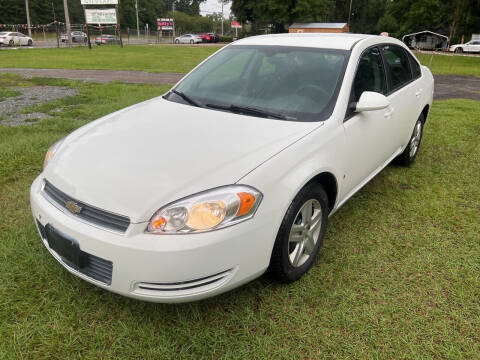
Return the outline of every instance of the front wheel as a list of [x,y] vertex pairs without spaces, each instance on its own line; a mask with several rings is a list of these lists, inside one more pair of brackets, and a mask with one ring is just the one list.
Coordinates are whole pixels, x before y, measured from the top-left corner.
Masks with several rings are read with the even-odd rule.
[[328,205],[328,198],[324,189],[320,184],[309,184],[302,189],[293,200],[285,215],[276,238],[270,262],[269,271],[274,277],[281,281],[286,283],[293,282],[299,279],[311,268],[322,245],[327,224],[329,208]]
[[14,41],[12,40],[9,41],[9,46],[12,47],[14,46]]
[[395,160],[396,163],[402,166],[409,166],[414,163],[419,150],[422,138],[423,133],[424,119],[423,115],[420,115],[416,122],[410,139],[408,144],[404,150]]
[[190,44],[193,45],[194,44],[194,40],[190,40]]
[[459,47],[461,48],[456,48],[454,52],[457,53],[463,53],[463,48]]
[[28,46],[32,46],[33,44],[32,40],[28,40]]
[[181,42],[179,40],[175,40],[175,44],[179,44]]

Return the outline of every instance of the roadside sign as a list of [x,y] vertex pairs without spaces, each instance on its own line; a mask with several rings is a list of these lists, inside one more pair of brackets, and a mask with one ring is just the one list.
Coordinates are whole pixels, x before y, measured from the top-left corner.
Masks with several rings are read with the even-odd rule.
[[383,32],[379,35],[382,36],[388,37],[389,35],[389,33],[387,32]]
[[234,28],[242,28],[242,26],[239,22],[235,21],[232,21],[231,23],[231,27]]
[[117,24],[116,9],[85,9],[86,24]]
[[174,26],[174,20],[171,18],[158,18],[157,21],[158,31],[172,31]]
[[118,0],[81,0],[81,5],[118,5]]

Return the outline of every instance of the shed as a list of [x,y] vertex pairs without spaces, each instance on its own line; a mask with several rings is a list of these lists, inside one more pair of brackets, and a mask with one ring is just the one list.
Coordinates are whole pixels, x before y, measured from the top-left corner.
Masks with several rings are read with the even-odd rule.
[[402,37],[402,41],[410,48],[427,50],[438,50],[436,49],[446,50],[448,44],[449,38],[446,36],[427,30],[422,31],[410,34],[407,34]]
[[289,33],[342,33],[349,32],[349,27],[347,23],[294,23],[289,26]]

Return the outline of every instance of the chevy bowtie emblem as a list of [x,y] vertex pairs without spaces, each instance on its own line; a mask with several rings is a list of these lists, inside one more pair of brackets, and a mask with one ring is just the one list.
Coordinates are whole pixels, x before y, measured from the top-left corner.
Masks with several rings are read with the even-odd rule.
[[81,212],[82,208],[82,207],[78,205],[78,204],[73,201],[67,201],[65,204],[66,208],[72,213],[74,214],[78,214]]

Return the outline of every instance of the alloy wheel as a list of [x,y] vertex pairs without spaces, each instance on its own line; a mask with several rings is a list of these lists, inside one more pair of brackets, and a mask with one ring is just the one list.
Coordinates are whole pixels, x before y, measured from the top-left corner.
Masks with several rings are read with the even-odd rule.
[[294,267],[300,267],[307,261],[314,252],[315,247],[318,240],[322,224],[322,209],[319,201],[315,199],[310,199],[304,203],[298,212],[292,225],[288,241],[288,248],[290,264]]
[[410,150],[410,157],[412,157],[413,158],[416,154],[418,150],[422,134],[422,122],[418,121],[415,126],[414,132],[411,139]]

